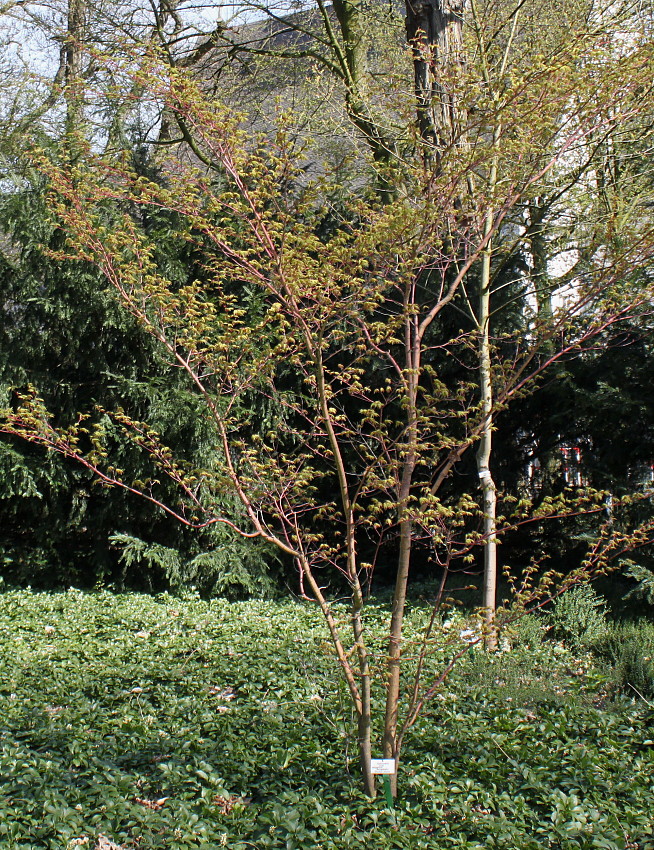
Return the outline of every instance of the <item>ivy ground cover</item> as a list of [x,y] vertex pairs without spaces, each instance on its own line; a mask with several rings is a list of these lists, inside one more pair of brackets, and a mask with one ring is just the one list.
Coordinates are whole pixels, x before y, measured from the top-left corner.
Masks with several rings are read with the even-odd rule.
[[[394,848],[590,848],[654,850],[654,711],[644,702],[604,700],[602,672],[561,646],[519,647],[489,660],[479,653],[461,665],[415,729],[406,746],[401,769],[401,796],[392,812],[382,796],[372,802],[360,794],[350,712],[317,611],[300,603],[202,601],[132,595],[84,594],[74,590],[56,595],[13,591],[0,595],[0,849],[5,850],[152,848]],[[423,616],[419,606],[411,612],[409,630]]]

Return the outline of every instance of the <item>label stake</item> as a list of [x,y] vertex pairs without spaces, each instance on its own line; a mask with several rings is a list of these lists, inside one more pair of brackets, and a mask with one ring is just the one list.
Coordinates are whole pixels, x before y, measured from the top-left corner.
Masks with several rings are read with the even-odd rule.
[[389,775],[386,774],[382,775],[383,784],[385,795],[386,803],[390,809],[394,809],[394,804],[392,795],[391,786]]

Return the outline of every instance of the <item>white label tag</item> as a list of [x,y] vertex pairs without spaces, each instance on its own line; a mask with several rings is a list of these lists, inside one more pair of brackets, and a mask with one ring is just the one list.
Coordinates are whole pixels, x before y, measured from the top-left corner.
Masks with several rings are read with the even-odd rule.
[[371,759],[371,773],[374,775],[382,775],[386,774],[391,775],[396,773],[396,763],[395,759]]

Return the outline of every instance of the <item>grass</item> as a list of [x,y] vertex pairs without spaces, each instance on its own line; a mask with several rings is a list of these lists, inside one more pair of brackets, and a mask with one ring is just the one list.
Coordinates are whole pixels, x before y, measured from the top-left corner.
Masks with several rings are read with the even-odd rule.
[[[318,613],[299,603],[201,601],[103,593],[39,594],[14,590],[0,595],[0,849],[89,848],[297,848],[518,848],[591,848],[653,850],[654,712],[643,701],[606,701],[606,675],[590,655],[574,654],[558,644],[525,645],[491,658],[477,652],[455,672],[408,739],[401,766],[401,797],[394,812],[360,794],[350,712]],[[410,613],[414,623],[422,616],[419,608]],[[384,612],[373,612],[373,628]]]

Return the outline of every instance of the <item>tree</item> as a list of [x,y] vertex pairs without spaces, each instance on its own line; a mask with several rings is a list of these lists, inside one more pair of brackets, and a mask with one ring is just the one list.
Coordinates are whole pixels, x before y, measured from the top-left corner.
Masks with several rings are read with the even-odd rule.
[[[450,662],[436,670],[429,659],[445,579],[453,566],[486,547],[491,537],[530,520],[581,512],[598,517],[597,532],[577,570],[559,581],[547,574],[516,596],[524,609],[605,568],[628,548],[651,539],[651,519],[624,533],[604,521],[601,493],[531,504],[525,499],[490,529],[474,494],[451,487],[451,473],[488,433],[496,413],[526,392],[549,366],[635,314],[652,296],[637,272],[651,264],[654,242],[650,220],[639,221],[617,244],[600,218],[579,251],[584,259],[568,303],[550,312],[529,310],[530,280],[525,276],[522,325],[493,339],[489,323],[499,270],[530,243],[524,212],[558,180],[558,204],[571,206],[591,168],[596,135],[648,110],[650,44],[638,44],[617,55],[604,27],[583,36],[574,31],[535,62],[495,68],[489,53],[467,66],[458,113],[465,122],[465,144],[443,148],[433,157],[420,141],[398,171],[380,166],[381,192],[337,180],[326,167],[315,181],[303,174],[292,125],[282,120],[274,137],[248,139],[232,109],[206,100],[199,85],[154,50],[121,72],[153,100],[179,118],[195,158],[171,148],[160,156],[162,180],[145,179],[124,161],[87,152],[72,169],[35,154],[52,187],[54,209],[67,236],[67,247],[50,256],[99,268],[124,306],[184,375],[201,401],[218,447],[211,462],[199,468],[176,460],[153,428],[123,411],[84,412],[70,428],[58,428],[35,390],[22,391],[17,408],[5,411],[3,429],[84,465],[107,484],[138,494],[191,529],[224,525],[247,539],[262,539],[296,562],[306,591],[320,605],[355,711],[364,788],[375,794],[370,759],[375,734],[380,734],[384,755],[399,762],[403,740],[468,644],[452,642]],[[374,551],[397,552],[394,596],[383,660],[379,663],[367,641],[365,588],[376,565]],[[417,551],[442,566],[443,583],[417,646],[407,646],[403,628],[408,582]],[[183,282],[170,277],[140,219],[147,210],[166,211],[179,221],[176,238],[192,247],[200,274]],[[145,481],[129,479],[109,457],[112,427],[131,440],[155,469]],[[335,614],[325,583],[347,590],[351,611],[346,625]],[[256,433],[251,413],[254,398],[274,411],[267,433]],[[225,492],[240,500],[242,521],[220,510]],[[165,501],[158,495],[162,476],[177,485],[179,499]],[[477,398],[479,360],[483,374],[491,374],[493,394]],[[485,300],[479,312],[467,306],[476,287]],[[379,696],[385,699],[384,717],[379,723],[373,709]],[[468,369],[468,380],[447,365],[456,360]],[[595,59],[590,91],[586,79],[588,57]],[[340,205],[329,208],[337,187]]]
[[[7,190],[0,198],[0,226],[4,237],[0,291],[0,388],[4,403],[12,403],[33,381],[62,426],[75,421],[80,409],[125,407],[165,435],[178,455],[190,463],[203,464],[214,454],[213,436],[203,420],[201,405],[180,379],[179,371],[163,364],[156,343],[120,307],[104,277],[87,264],[63,262],[44,253],[62,250],[63,236],[46,207],[47,182],[35,169],[10,163],[5,172]],[[8,582],[36,586],[95,586],[97,582],[153,590],[194,585],[201,593],[218,592],[232,596],[269,592],[275,583],[266,575],[277,560],[261,546],[243,545],[232,534],[211,529],[198,536],[168,522],[154,506],[130,502],[122,492],[100,487],[91,474],[20,440],[5,436],[0,442],[0,519],[2,527],[0,550],[3,576]],[[184,282],[189,274],[200,274],[186,245],[174,239],[175,217],[150,212],[140,224],[159,245],[158,261],[173,281]],[[134,447],[114,429],[112,440],[113,461],[137,481],[149,474]],[[157,174],[152,165],[135,154],[132,165],[140,173]],[[64,157],[70,156],[70,146],[64,142]]]
[[[536,3],[471,4],[464,16],[465,4],[444,0],[406,5],[405,27],[414,65],[413,103],[380,93],[379,81],[390,79],[389,67],[377,59],[374,43],[384,38],[378,17],[373,21],[361,4],[338,0],[332,17],[322,5],[318,16],[308,12],[282,17],[279,7],[262,7],[255,3],[247,8],[271,19],[271,29],[243,27],[243,35],[234,38],[227,29],[218,37],[231,42],[238,55],[269,55],[279,61],[309,61],[325,68],[343,83],[347,113],[370,149],[383,201],[393,197],[399,181],[403,191],[410,191],[402,182],[403,163],[418,151],[428,164],[453,161],[483,133],[502,144],[504,112],[511,106],[505,99],[507,81],[537,66],[555,68],[557,53],[566,56],[581,80],[598,62],[616,62],[621,49],[646,35],[647,20],[618,3],[609,12],[575,0],[561,5],[553,19]],[[565,207],[574,191],[578,200],[605,167],[600,163],[602,139],[628,136],[635,124],[629,117],[618,132],[615,121],[600,122],[593,143],[577,147],[549,173],[550,181],[538,181],[541,196],[525,196],[486,248],[479,296],[469,295],[479,303],[478,312],[468,311],[479,335],[479,384],[482,403],[487,407],[486,429],[479,446],[478,467],[486,505],[485,589],[484,600],[490,629],[496,605],[497,570],[495,536],[496,490],[491,473],[493,387],[490,319],[493,259],[500,254],[499,273],[521,252],[532,268],[531,284],[539,313],[548,321],[553,289],[563,289],[567,281],[549,273],[549,266],[556,263],[551,247],[552,237],[570,212]],[[578,252],[578,260],[567,272],[568,283],[600,246],[578,229],[568,233],[567,253]],[[490,170],[473,166],[465,173],[462,194],[476,194],[475,183],[503,181],[501,158],[493,156]],[[575,120],[575,110],[563,96],[557,117],[552,111],[551,140],[548,153],[556,156],[556,127]],[[466,52],[477,58],[482,90],[466,89]],[[525,245],[516,235],[522,228],[525,214],[528,218]],[[417,127],[401,122],[414,108]],[[590,40],[609,47],[585,53]],[[487,209],[486,227],[492,228],[494,209]],[[509,249],[493,244],[506,233]],[[587,221],[595,220],[599,211],[586,209]],[[285,83],[276,76],[273,98]],[[469,17],[469,36],[464,40],[464,17]],[[481,118],[479,122],[467,115],[469,105]],[[418,145],[412,149],[410,140],[417,136]],[[391,27],[390,40],[398,37]],[[396,68],[402,64],[394,55]]]
[[[210,452],[196,403],[175,380],[175,371],[158,368],[150,339],[118,309],[101,278],[93,270],[45,258],[40,250],[61,248],[61,235],[45,210],[46,181],[20,155],[36,142],[47,147],[62,138],[72,163],[88,140],[103,148],[125,150],[137,169],[150,174],[153,167],[141,143],[149,119],[140,108],[138,84],[132,79],[115,99],[108,94],[116,83],[110,63],[96,60],[93,49],[125,57],[138,44],[157,44],[170,50],[180,62],[191,65],[202,52],[195,43],[202,23],[196,3],[191,11],[176,4],[110,3],[92,0],[59,0],[46,4],[28,2],[2,4],[0,30],[3,41],[4,111],[0,119],[0,165],[3,181],[0,209],[3,274],[0,296],[3,356],[0,373],[3,396],[11,386],[24,389],[30,375],[64,424],[78,409],[97,404],[113,408],[125,404],[167,435],[180,455],[200,457]],[[268,584],[263,574],[270,557],[256,547],[243,553],[233,539],[211,533],[191,536],[162,522],[153,510],[126,507],[124,497],[95,485],[89,475],[8,438],[0,446],[4,485],[1,498],[3,525],[2,553],[7,580],[41,585],[106,582],[154,588],[191,581],[206,593],[213,587],[226,587],[230,593],[257,591]],[[150,545],[169,552],[168,563],[143,560],[140,570],[128,569],[109,540],[116,532],[133,541],[148,535]],[[191,262],[177,244],[167,255],[165,234],[173,228],[172,222],[150,216],[144,226],[161,237],[162,259],[173,275],[183,276]],[[139,480],[138,463],[131,448],[117,440],[115,448],[123,467]],[[238,550],[247,569],[233,569],[231,552]],[[197,558],[204,558],[203,576],[197,576]],[[135,542],[124,552],[134,564]]]

